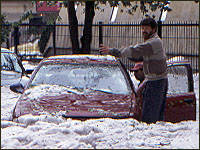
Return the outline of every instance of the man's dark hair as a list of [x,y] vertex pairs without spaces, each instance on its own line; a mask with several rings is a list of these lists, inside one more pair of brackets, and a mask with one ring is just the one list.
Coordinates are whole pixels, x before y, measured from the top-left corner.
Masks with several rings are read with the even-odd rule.
[[144,19],[140,22],[140,25],[146,25],[151,26],[152,29],[155,29],[153,28],[157,29],[157,22],[152,18],[149,17]]

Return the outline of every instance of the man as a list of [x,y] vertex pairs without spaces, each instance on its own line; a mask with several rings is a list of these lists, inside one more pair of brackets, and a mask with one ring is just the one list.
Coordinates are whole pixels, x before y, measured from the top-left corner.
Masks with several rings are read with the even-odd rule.
[[143,70],[143,62],[139,62],[137,63],[136,63],[134,67],[129,70],[132,72],[134,72],[134,75],[136,79],[140,81],[139,85],[138,86],[144,81],[145,77]]
[[147,123],[154,123],[159,120],[163,120],[164,112],[166,97],[168,86],[167,69],[166,56],[163,49],[163,45],[161,40],[157,34],[157,25],[156,21],[152,18],[146,18],[141,21],[141,27],[144,40],[144,43],[138,44],[134,46],[130,46],[121,50],[114,49],[116,48],[111,49],[105,46],[101,45],[99,51],[103,54],[109,54],[113,55],[117,57],[125,56],[126,57],[130,57],[135,60],[142,58],[141,57],[142,55],[143,61],[143,68],[145,76],[144,87],[144,89],[142,93],[143,100],[142,113],[142,121],[146,122]]

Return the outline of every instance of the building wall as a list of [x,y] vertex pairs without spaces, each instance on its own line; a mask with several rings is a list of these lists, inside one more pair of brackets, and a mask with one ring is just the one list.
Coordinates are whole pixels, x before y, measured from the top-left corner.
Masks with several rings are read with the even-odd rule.
[[[164,21],[180,21],[178,20],[187,21],[195,21],[199,20],[199,3],[195,3],[194,1],[171,1],[171,5],[170,3],[169,7],[172,8],[172,11],[167,13],[166,20]],[[132,15],[128,14],[127,12],[129,8],[130,7],[125,8],[121,5],[119,5],[119,7],[117,15],[115,22],[122,22],[126,23],[134,21],[140,21],[144,16],[139,9],[138,7],[137,11]],[[106,23],[111,21],[110,20],[112,12],[112,8],[111,8],[108,3],[107,5],[101,5],[99,10],[95,10],[95,13],[94,22],[102,21]],[[83,10],[84,6],[79,5],[77,8],[77,16],[79,23],[83,23],[84,21],[84,14]],[[68,23],[67,8],[63,8],[65,7],[61,8],[60,15],[62,19],[61,23]],[[161,12],[160,11],[159,9],[154,12],[150,11],[149,12],[150,15],[155,14],[155,19],[158,20]],[[131,2],[134,3],[136,2]]]
[[[169,5],[172,9],[172,11],[167,13],[166,21],[180,20],[191,21],[195,21],[199,20],[199,3],[195,3],[194,1],[171,1],[171,4]],[[6,15],[7,16],[7,20],[13,22],[19,20],[23,13],[31,9],[33,13],[37,12],[34,4],[32,4],[32,1],[8,1],[4,0],[2,1],[1,2],[1,13]],[[131,15],[127,13],[127,12],[129,8],[125,8],[121,5],[120,4],[115,22],[124,22],[139,21],[144,17],[140,10],[138,8],[134,15]],[[107,2],[107,5],[100,5],[100,9],[99,10],[95,10],[95,13],[94,22],[102,21],[106,23],[110,21],[112,10],[112,9]],[[84,21],[84,14],[83,10],[84,6],[78,5],[77,10],[77,16],[79,23],[83,23]],[[67,8],[62,7],[60,11],[60,15],[62,19],[63,20],[59,23],[68,23]],[[154,12],[156,18],[157,20],[160,14],[160,10],[156,10],[158,11]],[[150,12],[150,14],[153,14],[153,12]],[[131,2],[134,3],[136,2]]]
[[[169,5],[170,8],[172,8],[172,11],[167,13],[166,20],[164,21],[195,21],[199,20],[199,3],[195,3],[194,1],[171,1],[171,2]],[[117,16],[116,21],[122,22],[139,21],[144,17],[140,10],[139,9],[133,14],[135,15],[130,15],[127,13],[127,9],[129,8],[124,8],[121,6],[120,5]],[[158,20],[161,13],[159,9],[154,12],[150,11],[149,12],[150,15],[155,14],[156,18],[154,19]],[[124,10],[122,14],[121,11],[122,8]]]
[[[112,9],[109,5],[107,1],[107,5],[102,5],[104,4],[99,5],[100,9],[98,10],[96,9],[95,11],[94,22],[101,21],[105,22],[109,22],[112,10]],[[79,23],[84,23],[85,15],[84,10],[85,6],[84,5],[82,6],[83,5],[78,5],[76,11],[76,13],[78,20]],[[68,17],[67,8],[63,7],[62,7],[59,14],[62,19],[61,21],[57,21],[57,23],[69,24],[68,23]]]
[[166,19],[166,21],[176,20],[177,21],[181,20],[188,21],[195,21],[199,20],[199,5],[200,3],[197,3],[193,1],[173,1],[172,3],[171,1],[170,7],[171,7],[173,11],[169,13]]
[[29,10],[32,10],[33,13],[37,12],[36,11],[35,7],[32,3],[32,1],[7,1],[3,0],[2,2],[1,0],[1,14],[5,14],[6,15],[6,19],[10,22],[14,22],[19,20],[20,18],[24,13],[25,12]]

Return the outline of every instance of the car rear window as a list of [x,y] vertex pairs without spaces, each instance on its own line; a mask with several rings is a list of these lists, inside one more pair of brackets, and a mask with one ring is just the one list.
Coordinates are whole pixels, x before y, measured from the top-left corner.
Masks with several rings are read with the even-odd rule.
[[118,65],[96,64],[65,64],[61,63],[63,64],[48,64],[41,66],[34,78],[31,84],[31,86],[37,86],[41,84],[56,85],[64,86],[70,88],[68,87],[75,89],[85,91],[84,94],[92,90],[93,91],[101,91],[106,93],[121,94],[128,94],[131,92],[131,88],[129,87],[125,78]]

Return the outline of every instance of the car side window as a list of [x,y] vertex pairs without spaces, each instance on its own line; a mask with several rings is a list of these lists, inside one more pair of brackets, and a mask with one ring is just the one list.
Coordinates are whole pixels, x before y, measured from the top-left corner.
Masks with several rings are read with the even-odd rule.
[[169,83],[168,90],[168,94],[174,94],[183,93],[187,93],[188,91],[188,81],[187,70],[186,66],[181,66],[175,65],[173,66],[169,66],[168,69],[168,77]]

